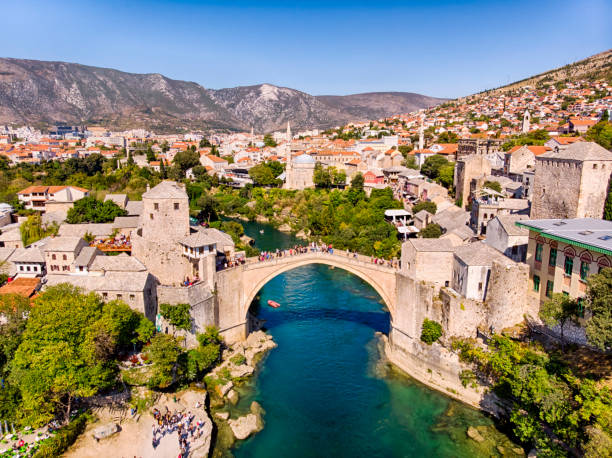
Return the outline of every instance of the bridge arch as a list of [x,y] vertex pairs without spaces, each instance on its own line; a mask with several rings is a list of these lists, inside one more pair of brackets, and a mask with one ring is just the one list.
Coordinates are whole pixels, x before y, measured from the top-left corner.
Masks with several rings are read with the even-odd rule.
[[320,253],[309,254],[246,265],[243,274],[243,302],[241,308],[241,317],[246,319],[250,306],[256,295],[267,283],[280,274],[306,265],[317,264],[332,266],[346,271],[360,278],[371,286],[382,299],[390,313],[392,322],[396,311],[396,294],[395,277],[396,273],[393,269],[351,260],[340,256]]

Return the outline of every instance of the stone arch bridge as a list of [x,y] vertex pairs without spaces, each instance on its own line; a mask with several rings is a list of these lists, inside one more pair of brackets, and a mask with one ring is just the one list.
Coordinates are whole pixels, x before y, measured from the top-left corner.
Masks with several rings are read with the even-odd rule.
[[310,264],[324,264],[345,270],[359,277],[372,286],[384,301],[390,313],[392,325],[397,312],[398,304],[398,283],[399,269],[388,265],[375,264],[371,262],[371,258],[342,251],[334,250],[333,254],[325,252],[308,252],[274,258],[270,260],[261,261],[257,258],[249,258],[245,264],[224,270],[216,273],[215,290],[217,301],[216,320],[222,333],[227,341],[235,341],[244,339],[248,333],[248,311],[251,303],[262,287],[276,276],[298,267]]

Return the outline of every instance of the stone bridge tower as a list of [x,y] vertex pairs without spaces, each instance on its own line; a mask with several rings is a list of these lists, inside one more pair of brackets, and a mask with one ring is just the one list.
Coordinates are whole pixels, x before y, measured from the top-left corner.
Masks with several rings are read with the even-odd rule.
[[190,234],[188,197],[185,190],[180,184],[170,181],[164,181],[143,194],[143,211],[140,218],[140,225],[138,229],[132,236],[132,252],[162,284],[170,285],[182,282],[192,271],[189,261],[182,254],[182,249],[178,242]]

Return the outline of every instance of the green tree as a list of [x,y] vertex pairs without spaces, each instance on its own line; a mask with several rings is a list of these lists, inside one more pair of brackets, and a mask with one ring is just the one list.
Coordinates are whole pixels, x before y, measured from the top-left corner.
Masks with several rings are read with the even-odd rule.
[[404,165],[408,168],[416,170],[420,169],[419,168],[415,156],[411,155],[409,155],[405,158],[404,163]]
[[364,178],[362,173],[361,172],[357,172],[351,179],[351,189],[357,192],[362,192],[364,187]]
[[185,303],[180,304],[160,304],[160,315],[164,318],[173,326],[177,329],[188,331],[191,331],[192,323],[190,305]]
[[443,186],[450,190],[453,186],[454,180],[454,163],[449,163],[444,165],[439,168],[437,181]]
[[20,233],[23,244],[27,246],[47,236],[57,234],[58,228],[57,224],[52,224],[43,228],[41,216],[38,214],[31,215],[20,225]]
[[270,134],[265,134],[264,137],[263,142],[264,140],[264,145],[270,147],[276,147],[277,145],[276,141],[274,140]]
[[429,223],[425,228],[420,231],[420,236],[423,238],[439,238],[442,234],[442,229],[438,224],[434,223]]
[[146,353],[149,359],[152,363],[151,373],[147,384],[150,388],[159,389],[164,389],[169,387],[181,378],[182,374],[180,364],[180,358],[183,352],[177,340],[172,336],[165,334],[158,334],[152,338],[149,346],[147,346]]
[[561,340],[562,348],[563,350],[565,345],[564,334],[564,330],[565,324],[569,321],[576,321],[578,317],[579,309],[577,301],[563,294],[557,293],[552,295],[551,299],[541,305],[539,314],[542,319],[548,326],[552,327],[559,325],[561,332]]
[[73,208],[69,209],[66,220],[69,224],[88,223],[101,223],[112,222],[118,216],[123,216],[127,215],[127,211],[121,208],[111,200],[103,202],[96,199],[92,196],[88,196],[78,200],[74,204]]
[[437,206],[434,202],[426,201],[421,201],[412,206],[412,211],[414,215],[422,210],[426,210],[433,215],[435,215],[437,210]]
[[587,306],[591,314],[586,325],[586,332],[590,343],[603,350],[612,348],[612,307],[609,305],[612,304],[612,268],[603,268],[600,273],[592,275],[588,278],[587,299]]
[[183,179],[185,176],[185,172],[189,169],[195,166],[200,165],[200,155],[195,151],[190,149],[178,152],[175,156],[173,160],[173,164],[177,167],[180,172],[180,175]]
[[427,344],[430,345],[438,340],[442,335],[442,328],[441,324],[433,320],[425,319],[422,324],[422,330],[421,334],[420,339]]
[[270,163],[262,163],[255,166],[249,169],[249,175],[256,185],[263,186],[279,186],[282,182],[281,180],[276,178],[282,173],[282,165],[280,168],[280,172],[277,165],[272,162]]
[[607,197],[604,208],[604,212],[603,219],[610,221],[612,221],[612,190],[610,190]]
[[590,128],[589,128],[585,135],[585,139],[596,142],[604,148],[609,150],[612,149],[612,122],[608,121],[601,121]]
[[438,136],[437,143],[447,144],[450,143],[457,143],[458,141],[458,135],[454,133],[449,131],[444,132]]
[[328,168],[324,168],[321,163],[317,163],[314,170],[313,181],[316,186],[322,188],[328,188],[332,186],[333,180],[332,174]]
[[425,175],[432,179],[438,178],[441,168],[449,164],[449,162],[444,156],[436,154],[427,158],[424,162],[421,168],[421,172]]
[[112,351],[115,345],[106,328],[99,324],[103,314],[103,304],[96,294],[82,294],[79,289],[71,285],[64,284],[50,288],[37,299],[28,319],[23,336],[12,363],[9,381],[19,387],[23,400],[21,413],[25,421],[36,426],[52,419],[58,410],[63,411],[65,423],[69,420],[75,397],[91,396],[113,384],[117,366],[111,361]]

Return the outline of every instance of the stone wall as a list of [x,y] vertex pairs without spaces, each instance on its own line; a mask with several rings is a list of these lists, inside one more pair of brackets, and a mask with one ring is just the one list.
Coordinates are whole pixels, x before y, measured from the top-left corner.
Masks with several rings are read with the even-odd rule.
[[132,255],[145,265],[148,271],[155,276],[162,285],[179,285],[188,277],[193,278],[195,275],[191,262],[183,255],[179,245],[175,244],[170,245],[169,242],[145,239],[134,232],[132,236]]
[[242,316],[241,309],[241,305],[244,301],[242,284],[243,278],[243,271],[240,267],[217,272],[215,285],[216,299],[216,310],[217,324],[227,342],[239,341],[245,339],[247,327],[246,322],[246,316]]
[[525,314],[537,315],[539,307],[538,301],[528,294],[529,282],[529,266],[523,263],[507,264],[493,260],[487,293],[485,300],[488,310],[487,325],[498,332],[507,327],[523,321]]
[[467,208],[470,199],[471,189],[471,184],[472,180],[482,176],[491,174],[491,165],[487,158],[481,155],[472,155],[464,158],[457,161],[455,172],[455,177],[456,197],[462,201],[462,208]]
[[[170,304],[174,305],[184,303],[190,304],[190,311],[192,319],[192,327],[191,332],[173,329],[173,334],[185,337],[188,346],[195,346],[197,342],[195,338],[196,334],[205,332],[206,326],[217,324],[215,309],[215,298],[211,291],[203,281],[194,285],[188,287],[158,286],[157,291],[159,304]],[[170,325],[164,321],[164,327]]]
[[575,218],[577,214],[582,174],[582,163],[577,161],[543,158],[536,158],[536,164],[532,200],[531,219],[560,218]]

